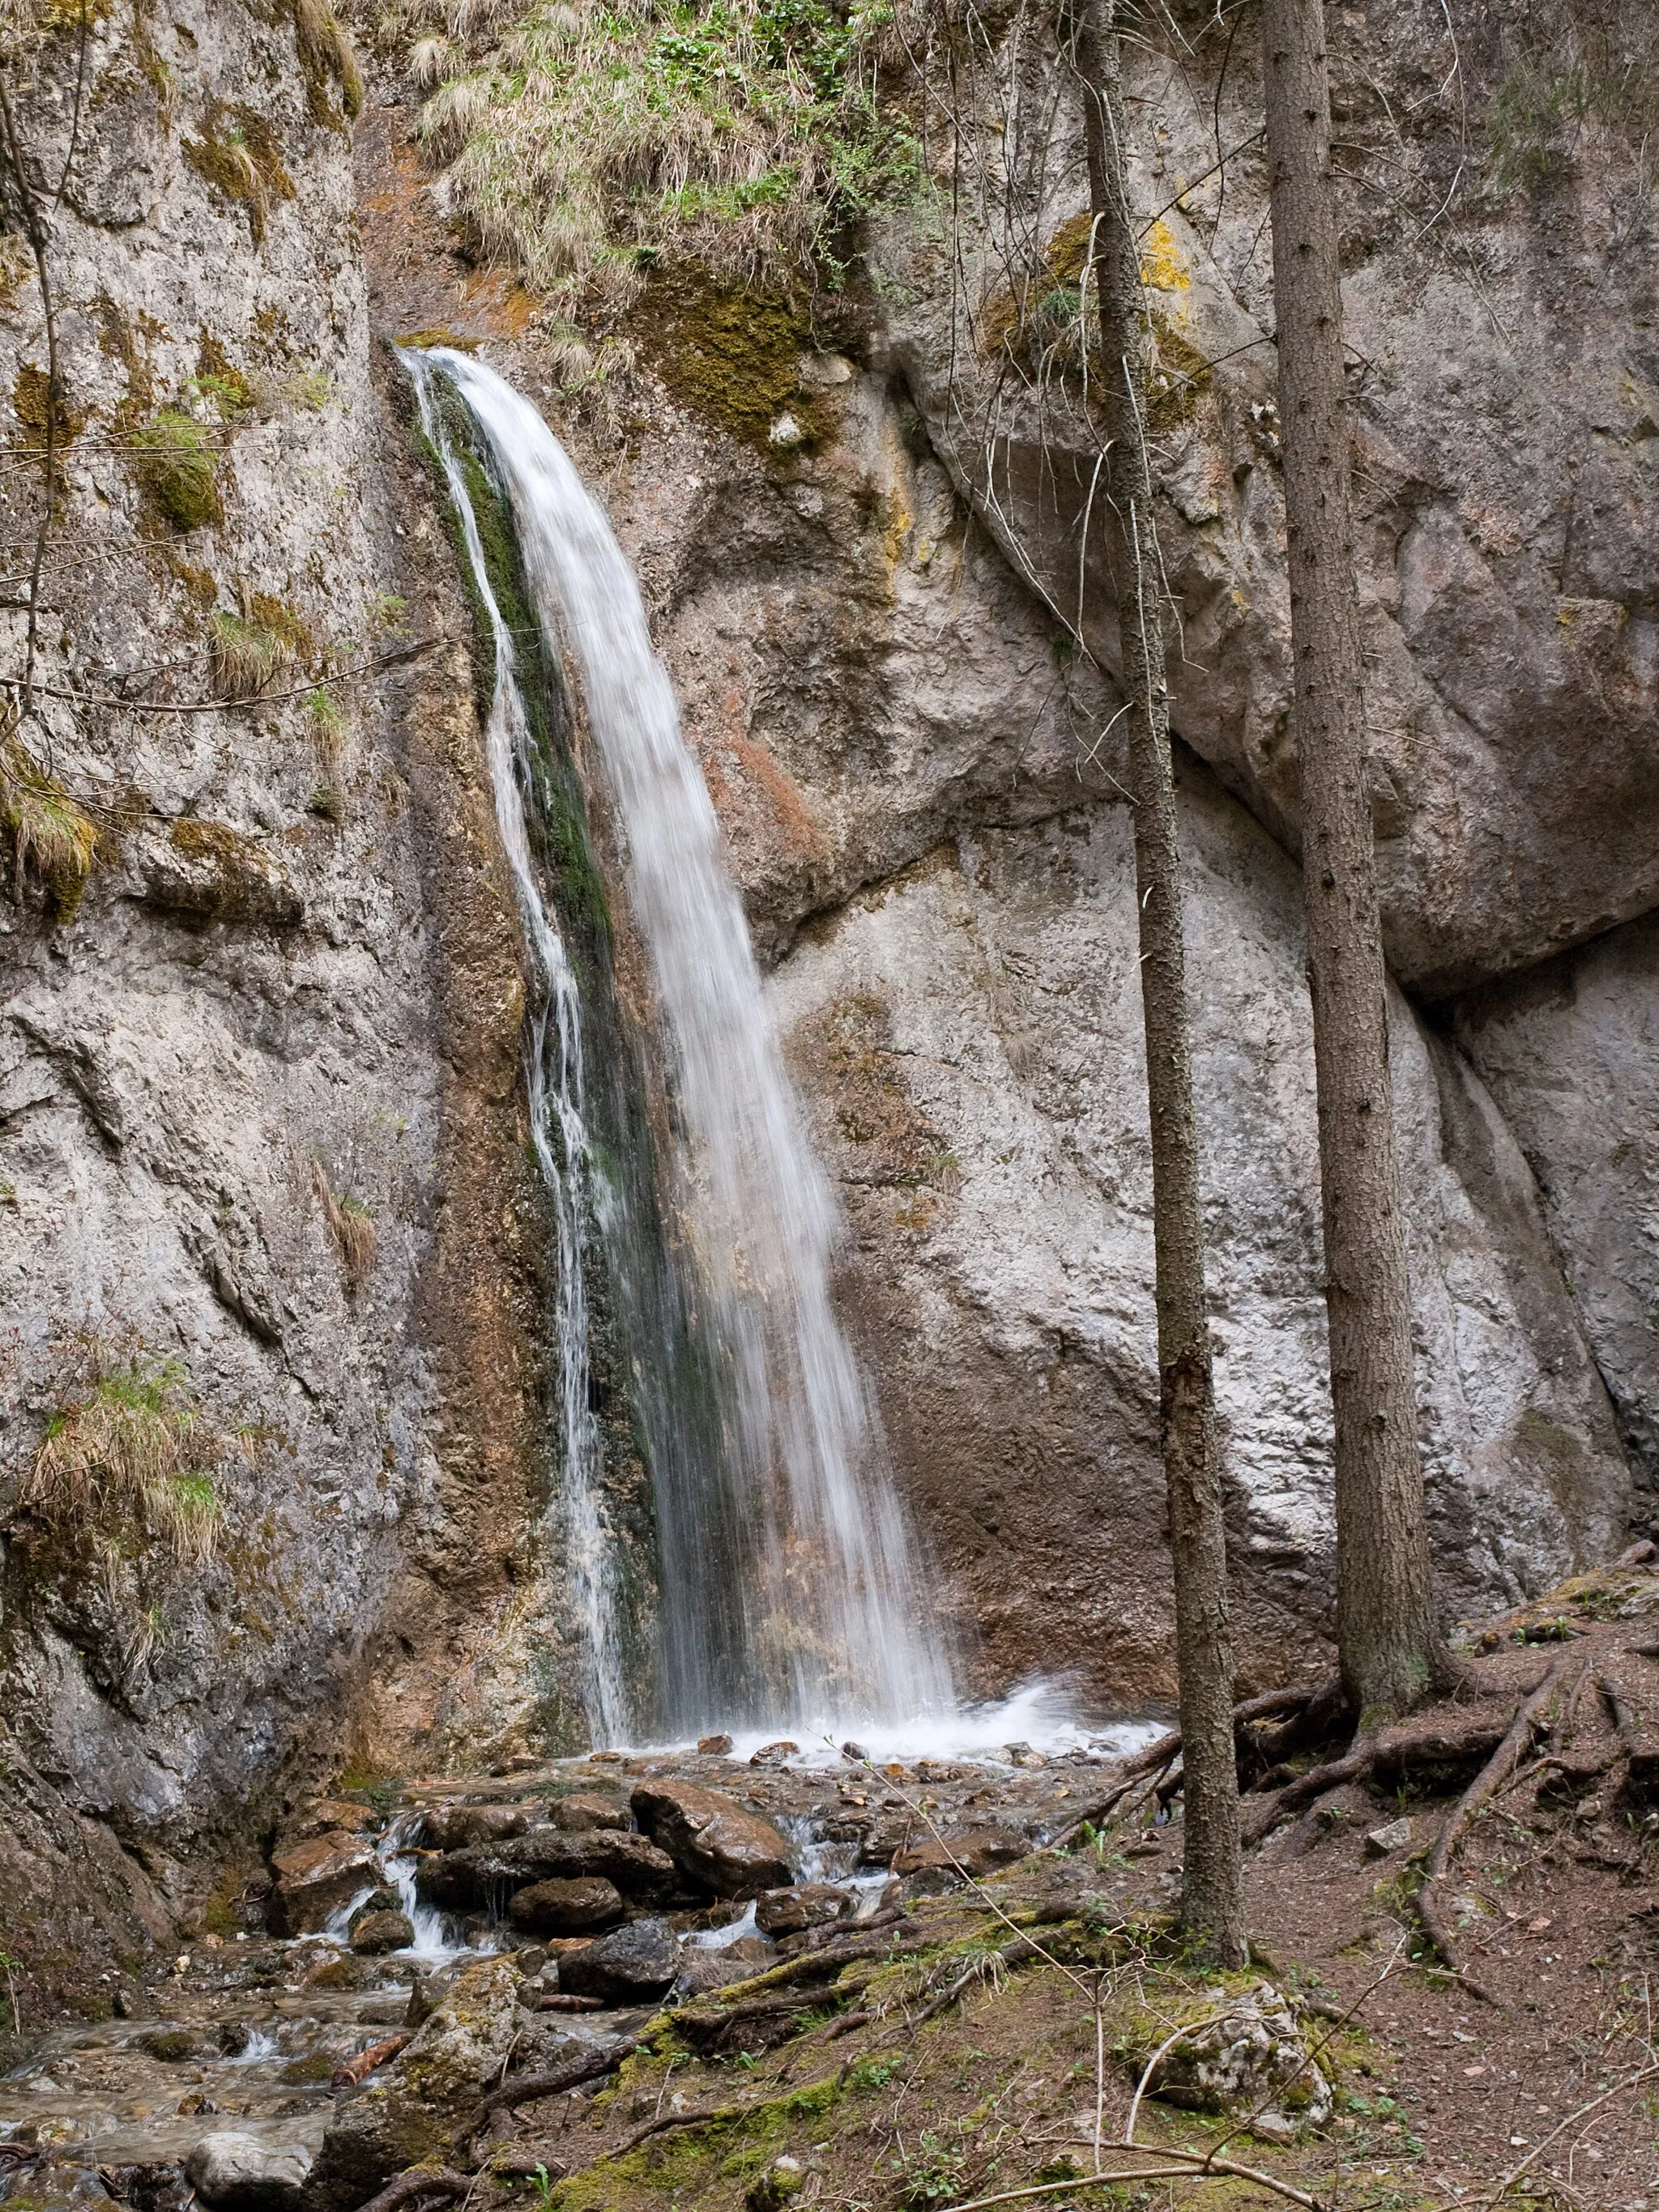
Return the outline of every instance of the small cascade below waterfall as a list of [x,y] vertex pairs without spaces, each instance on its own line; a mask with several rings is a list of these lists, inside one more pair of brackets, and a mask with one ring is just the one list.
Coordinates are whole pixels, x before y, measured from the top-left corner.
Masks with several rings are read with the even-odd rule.
[[[557,1219],[562,1537],[586,1634],[587,1718],[596,1739],[749,1725],[829,1730],[954,1711],[951,1669],[890,1477],[870,1394],[831,1306],[829,1280],[838,1215],[784,1070],[708,788],[683,735],[668,676],[653,653],[635,580],[604,515],[537,410],[492,372],[464,354],[439,349],[404,356],[458,512],[495,659],[487,737],[497,807],[539,992],[527,1048],[538,1158]],[[490,479],[509,501],[523,571],[550,658],[568,648],[622,846],[630,912],[650,958],[677,1142],[668,1195],[696,1255],[665,1261],[673,1294],[641,1295],[637,1269],[603,1255],[633,1332],[634,1416],[650,1477],[658,1569],[653,1686],[629,1693],[601,1453],[590,1413],[586,1287],[623,1210],[591,1137],[581,993],[532,857],[535,747],[518,668],[523,651],[492,592],[466,471],[444,416],[443,386],[465,403]]]

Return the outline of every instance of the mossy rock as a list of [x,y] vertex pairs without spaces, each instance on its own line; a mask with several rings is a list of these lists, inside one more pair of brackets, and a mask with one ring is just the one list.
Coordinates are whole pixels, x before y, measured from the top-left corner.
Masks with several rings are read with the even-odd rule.
[[631,321],[635,335],[673,399],[762,453],[774,453],[773,428],[785,415],[793,419],[800,434],[789,441],[792,451],[820,441],[830,427],[823,401],[805,393],[799,375],[800,357],[815,345],[812,326],[800,307],[781,295],[738,287],[722,287],[690,267],[669,269],[654,276]]

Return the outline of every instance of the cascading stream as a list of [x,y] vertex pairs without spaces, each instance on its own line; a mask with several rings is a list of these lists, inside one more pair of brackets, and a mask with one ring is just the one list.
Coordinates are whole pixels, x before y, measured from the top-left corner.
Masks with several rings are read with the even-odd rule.
[[[550,646],[570,647],[624,846],[630,908],[648,952],[664,1030],[681,1146],[679,1201],[691,1227],[709,1333],[730,1391],[720,1468],[691,1474],[669,1446],[653,1470],[663,1574],[658,1714],[666,1727],[784,1723],[804,1729],[951,1713],[955,1703],[950,1667],[889,1474],[871,1395],[831,1307],[829,1279],[838,1214],[811,1146],[766,1012],[759,974],[704,779],[683,736],[668,676],[653,652],[635,580],[604,515],[537,410],[493,372],[458,351],[405,356],[461,512],[476,573],[483,566],[475,525],[432,398],[434,376],[449,378],[472,416],[512,508],[525,571]],[[500,615],[485,594],[497,637],[497,686],[489,736],[498,804],[549,1004],[545,1019],[558,1050],[537,1050],[563,1156],[544,1167],[568,1204],[572,1255],[559,1255],[566,1275],[579,1274],[579,1242],[594,1211],[582,1203],[580,1025],[563,991],[568,970],[529,870],[521,803],[506,765],[524,736]],[[604,1592],[603,1561],[575,1562],[591,1592]],[[567,1433],[567,1480],[578,1492],[584,1475]],[[590,1614],[603,1641],[604,1603]]]

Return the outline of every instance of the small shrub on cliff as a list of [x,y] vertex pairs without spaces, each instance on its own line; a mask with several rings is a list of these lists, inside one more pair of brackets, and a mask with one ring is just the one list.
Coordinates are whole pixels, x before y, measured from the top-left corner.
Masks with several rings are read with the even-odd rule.
[[144,1366],[135,1365],[100,1378],[88,1393],[53,1416],[27,1480],[21,1501],[50,1525],[76,1534],[133,1522],[185,1564],[201,1565],[211,1557],[222,1511],[210,1471],[221,1455],[222,1441],[203,1424],[180,1363],[167,1360]]
[[93,822],[66,790],[42,769],[14,731],[0,738],[0,823],[11,834],[14,892],[20,900],[29,873],[45,886],[58,920],[69,920],[77,907],[89,874],[98,842],[98,832]]
[[134,434],[131,441],[137,472],[167,520],[183,532],[220,522],[223,514],[217,483],[220,453],[216,439],[205,426],[179,409],[165,409]]
[[312,642],[308,630],[297,615],[272,596],[256,592],[247,601],[243,617],[220,611],[211,618],[210,641],[215,688],[221,698],[244,702],[259,697],[276,678],[308,650]]
[[201,137],[184,142],[184,158],[203,179],[246,210],[254,244],[262,243],[271,204],[295,198],[295,186],[283,161],[280,143],[270,125],[255,111],[241,103],[231,105],[216,100],[210,105]]
[[328,1227],[335,1243],[349,1289],[354,1293],[362,1287],[374,1267],[378,1242],[373,1218],[366,1204],[352,1194],[336,1194],[323,1164],[313,1162],[313,1178]]

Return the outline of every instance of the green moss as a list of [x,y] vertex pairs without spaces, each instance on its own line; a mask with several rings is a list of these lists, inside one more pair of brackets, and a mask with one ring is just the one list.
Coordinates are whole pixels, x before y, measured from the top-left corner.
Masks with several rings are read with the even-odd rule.
[[286,2084],[301,2085],[325,2083],[331,2078],[334,2062],[326,2053],[316,2052],[292,2060],[281,2069],[279,2079]]
[[224,518],[218,485],[220,451],[210,433],[191,416],[175,409],[163,409],[133,435],[130,444],[137,472],[166,520],[183,533],[219,523]]
[[185,140],[183,149],[186,161],[206,182],[246,210],[253,243],[262,243],[270,204],[295,198],[295,186],[283,161],[280,143],[270,125],[247,105],[215,100],[209,106],[201,137]]
[[19,369],[14,385],[12,403],[15,414],[35,442],[44,444],[49,419],[52,425],[55,441],[59,446],[70,444],[85,426],[86,413],[71,408],[61,380],[55,396],[51,393],[48,373],[37,366],[27,363]]
[[696,270],[681,269],[654,277],[630,328],[673,398],[762,452],[774,452],[770,433],[781,416],[791,416],[804,435],[793,444],[810,444],[824,434],[823,403],[805,398],[799,383],[799,358],[813,343],[811,327],[797,307],[780,295],[717,285]]

